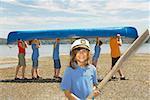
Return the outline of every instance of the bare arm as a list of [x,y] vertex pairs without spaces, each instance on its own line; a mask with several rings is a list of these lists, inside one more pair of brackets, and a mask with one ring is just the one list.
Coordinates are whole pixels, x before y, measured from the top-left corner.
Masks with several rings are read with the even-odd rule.
[[28,42],[24,41],[25,45],[25,48],[27,48],[27,43]]
[[21,41],[19,44],[19,47],[24,48],[26,48],[26,46],[25,42]]
[[38,44],[36,44],[36,48],[40,48],[40,45]]
[[40,42],[41,41],[37,40],[36,47],[39,48],[40,48]]
[[78,100],[80,99],[68,90],[65,90],[64,93],[66,97],[70,100]]
[[122,45],[122,41],[121,37],[119,37],[117,42],[120,47]]

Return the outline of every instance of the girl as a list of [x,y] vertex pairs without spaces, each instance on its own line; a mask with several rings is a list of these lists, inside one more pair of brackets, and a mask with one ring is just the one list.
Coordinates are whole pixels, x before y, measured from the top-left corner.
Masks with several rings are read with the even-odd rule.
[[18,39],[18,47],[19,51],[18,56],[18,66],[16,68],[15,80],[19,80],[21,78],[18,78],[18,73],[21,66],[22,66],[22,79],[26,79],[24,74],[25,74],[26,62],[25,57],[26,51],[25,53],[25,48],[27,48],[27,46],[26,42],[20,39]]
[[64,93],[66,97],[70,100],[82,99],[86,100],[84,99],[88,98],[88,96],[92,94],[92,98],[93,98],[99,95],[99,91],[95,90],[97,83],[96,73],[96,69],[93,65],[89,64],[90,54],[90,48],[89,41],[85,39],[79,39],[75,41],[74,42],[71,47],[71,55],[70,64],[65,71],[61,84],[61,89],[64,90]]
[[35,39],[33,40],[32,40],[31,44],[33,52],[32,55],[32,68],[31,72],[32,74],[32,79],[38,79],[43,78],[39,76],[38,68],[38,64],[39,52],[40,45],[40,41],[36,39]]

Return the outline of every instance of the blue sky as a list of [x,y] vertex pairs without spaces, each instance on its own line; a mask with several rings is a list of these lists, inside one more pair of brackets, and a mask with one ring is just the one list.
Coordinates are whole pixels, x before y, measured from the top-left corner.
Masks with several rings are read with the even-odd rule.
[[90,28],[109,27],[132,26],[136,28],[137,28],[138,32],[141,33],[145,31],[149,26],[150,28],[150,1],[148,0],[0,0],[0,38],[7,38],[8,33],[12,31],[21,30],[34,30],[55,29],[60,29],[81,28]]

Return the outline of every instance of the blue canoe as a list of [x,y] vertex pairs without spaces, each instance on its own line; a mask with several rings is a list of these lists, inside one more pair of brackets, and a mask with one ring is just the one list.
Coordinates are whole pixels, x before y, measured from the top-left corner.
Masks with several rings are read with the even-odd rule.
[[137,38],[138,36],[137,30],[133,27],[109,27],[111,28],[107,28],[91,29],[72,29],[56,30],[45,30],[23,31],[15,31],[11,32],[8,34],[7,43],[10,44],[15,42],[19,39],[25,40],[40,39],[48,39],[63,38],[67,38],[84,37],[97,37],[95,36],[103,37],[107,37],[116,36],[119,32],[121,36],[123,36],[133,38]]

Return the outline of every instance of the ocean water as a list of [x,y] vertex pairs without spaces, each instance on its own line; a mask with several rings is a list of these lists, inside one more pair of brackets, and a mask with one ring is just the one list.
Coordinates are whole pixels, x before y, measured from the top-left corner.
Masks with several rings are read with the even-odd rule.
[[[18,49],[16,45],[0,45],[0,57],[17,57],[18,53]],[[53,45],[41,45],[41,48],[39,49],[40,55],[40,57],[45,57],[52,56],[53,50]],[[68,44],[61,44],[60,47],[60,55],[69,55],[70,51],[70,46],[72,45]],[[150,43],[146,43],[148,44],[143,44],[137,51],[136,53],[149,53],[150,55]],[[101,48],[102,48],[101,51],[102,54],[106,53],[110,53],[110,49],[109,44],[103,44]],[[29,57],[30,58],[32,54],[32,50],[30,44],[26,50],[26,57]],[[123,44],[121,47],[121,52],[123,53],[131,44]],[[95,44],[91,44],[91,50],[93,54],[94,52],[94,48]]]

